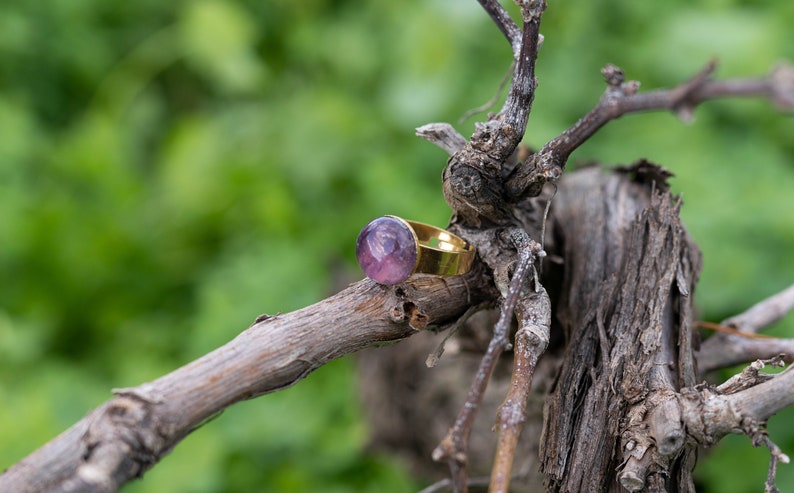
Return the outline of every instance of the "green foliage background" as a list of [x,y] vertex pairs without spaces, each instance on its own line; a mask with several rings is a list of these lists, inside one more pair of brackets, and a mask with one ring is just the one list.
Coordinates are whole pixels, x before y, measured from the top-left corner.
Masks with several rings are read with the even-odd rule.
[[[474,0],[347,1],[227,0],[106,2],[102,0],[0,1],[0,469],[13,464],[110,397],[109,389],[150,381],[231,339],[261,313],[286,312],[317,301],[359,277],[352,253],[356,233],[370,218],[389,213],[442,225],[450,216],[439,189],[445,153],[413,136],[414,127],[433,121],[456,121],[465,111],[491,99],[510,62],[509,48]],[[575,154],[575,159],[625,164],[644,156],[676,172],[673,186],[685,196],[684,219],[706,256],[697,298],[704,318],[718,322],[794,281],[794,120],[776,113],[766,101],[716,101],[698,109],[694,125],[684,125],[668,114],[629,116],[611,124]],[[562,131],[594,104],[604,87],[598,69],[608,62],[619,64],[646,89],[672,85],[690,76],[712,57],[720,57],[720,77],[760,75],[782,58],[794,59],[794,2],[717,0],[658,2],[553,0],[542,25],[546,39],[538,65],[539,87],[526,141],[537,146]],[[341,360],[321,369],[294,388],[236,406],[189,437],[158,466],[124,490],[132,492],[301,491],[411,491],[419,487],[394,460],[366,452],[367,432],[357,401],[351,360]],[[731,437],[698,465],[702,491],[761,491],[768,455],[743,437]],[[771,419],[769,432],[790,453],[794,452],[793,411]],[[783,491],[794,490],[794,468],[781,465],[779,485]],[[778,325],[776,333],[794,336],[792,319]],[[467,136],[474,119],[457,126]]]

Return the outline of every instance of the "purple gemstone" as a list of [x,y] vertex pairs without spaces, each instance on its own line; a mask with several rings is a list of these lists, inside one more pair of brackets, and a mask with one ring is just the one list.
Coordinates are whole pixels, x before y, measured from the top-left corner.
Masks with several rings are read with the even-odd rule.
[[373,220],[363,228],[358,237],[356,247],[356,254],[359,265],[368,277],[381,284],[397,284],[407,279],[414,269],[417,258],[417,249],[413,233],[407,225],[394,217],[385,216]]

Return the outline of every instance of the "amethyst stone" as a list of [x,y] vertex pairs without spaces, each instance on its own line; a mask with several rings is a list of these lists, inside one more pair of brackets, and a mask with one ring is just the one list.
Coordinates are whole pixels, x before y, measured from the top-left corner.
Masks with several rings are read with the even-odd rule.
[[397,284],[408,278],[415,268],[418,252],[414,233],[406,223],[392,216],[383,216],[372,221],[363,228],[358,237],[356,247],[356,254],[359,265],[368,277],[381,284]]

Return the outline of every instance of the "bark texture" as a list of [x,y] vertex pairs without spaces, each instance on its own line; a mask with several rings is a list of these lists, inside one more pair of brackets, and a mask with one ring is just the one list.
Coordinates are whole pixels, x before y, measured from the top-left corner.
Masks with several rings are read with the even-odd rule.
[[[572,175],[567,187],[561,189],[553,224],[555,241],[559,241],[564,262],[563,284],[556,312],[567,342],[565,360],[547,401],[541,455],[548,488],[557,491],[604,491],[617,488],[615,474],[627,460],[643,460],[642,447],[649,448],[641,430],[650,424],[645,419],[658,406],[658,398],[694,384],[696,379],[692,343],[691,298],[700,264],[700,253],[689,239],[678,218],[678,202],[666,190],[665,183],[651,179],[651,187],[636,184],[617,174],[597,179],[598,169]],[[659,469],[660,478],[654,478],[655,467],[649,467],[648,483],[664,485],[669,478],[683,490],[691,488],[690,470],[674,466],[669,477],[667,467]],[[645,163],[635,170],[635,180],[645,177]],[[679,459],[685,463],[692,450],[686,450]],[[627,457],[624,451],[628,444],[635,452]]]
[[[641,483],[650,491],[691,490],[691,469],[694,464],[694,447],[685,444],[679,426],[665,432],[662,419],[651,418],[667,411],[664,397],[696,382],[693,348],[691,295],[700,265],[700,255],[678,219],[679,202],[667,191],[665,170],[641,161],[635,167],[608,172],[594,166],[562,177],[549,215],[546,248],[548,254],[541,280],[553,299],[552,341],[536,372],[527,410],[527,424],[515,459],[513,491],[620,491],[620,478]],[[443,436],[463,398],[466,380],[471,378],[495,318],[484,314],[473,317],[451,342],[436,368],[425,369],[424,360],[442,338],[422,337],[386,351],[372,349],[362,354],[364,401],[369,405],[377,446],[399,451],[420,474],[437,479],[444,476],[444,467],[432,471],[427,460],[435,444]],[[493,416],[510,383],[509,358],[504,358],[494,375],[470,443],[471,477],[487,474],[494,448]],[[655,422],[663,425],[655,433],[668,440],[671,449],[663,456],[652,446],[649,431]],[[524,208],[531,217],[542,213],[544,197],[527,202]]]

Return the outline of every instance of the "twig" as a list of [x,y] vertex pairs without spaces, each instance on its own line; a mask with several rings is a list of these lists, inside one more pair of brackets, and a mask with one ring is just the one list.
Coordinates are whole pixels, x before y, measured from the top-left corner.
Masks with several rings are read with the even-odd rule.
[[489,491],[506,493],[509,489],[512,467],[518,442],[526,420],[526,411],[527,401],[535,368],[540,357],[544,352],[549,343],[551,318],[551,304],[545,289],[538,287],[538,292],[533,291],[524,297],[517,308],[519,324],[519,328],[515,336],[514,361],[510,389],[497,414],[498,441],[496,454],[492,470]]
[[[534,76],[534,67],[539,47],[542,43],[542,36],[539,32],[540,18],[546,6],[545,1],[530,0],[521,2],[525,28],[520,29],[515,23],[501,4],[496,0],[478,0],[482,6],[511,44],[514,62],[511,66],[513,81],[508,97],[501,111],[494,120],[503,121],[510,125],[511,143],[498,150],[504,159],[510,155],[523,137],[534,94],[535,83]],[[439,146],[451,155],[461,150],[467,141],[448,123],[432,123],[417,128],[417,135]],[[501,83],[495,97],[483,107],[489,107],[495,102],[502,87],[509,78],[509,74]],[[471,112],[466,113],[461,119],[470,116]],[[481,107],[472,111],[478,111]]]
[[466,144],[467,140],[448,123],[431,123],[416,128],[416,135],[436,145],[444,150],[451,155],[461,150]]
[[770,463],[765,484],[764,493],[779,493],[779,489],[776,486],[776,471],[778,462],[782,462],[787,465],[790,461],[789,456],[782,452],[779,446],[772,441],[767,434],[764,423],[760,423],[750,417],[743,421],[742,426],[744,432],[751,440],[754,447],[765,446],[770,452]]
[[[768,358],[781,353],[786,354],[786,361],[791,362],[794,358],[794,340],[788,339],[771,338],[759,340],[731,334],[719,333],[706,340],[701,346],[698,356],[698,366],[702,372],[708,372],[717,369],[758,359]],[[726,319],[720,325],[736,329],[748,334],[754,334],[766,327],[778,321],[794,308],[794,284],[782,291],[756,304],[741,314]]]
[[742,370],[742,372],[733,376],[715,388],[721,393],[726,394],[732,394],[746,389],[773,378],[773,375],[759,372],[768,365],[774,367],[782,367],[785,365],[783,356],[779,355],[773,358],[756,360],[748,366]]
[[516,168],[507,183],[507,191],[514,200],[537,195],[543,183],[558,179],[571,153],[608,122],[630,113],[655,110],[671,110],[684,120],[690,120],[695,107],[704,101],[717,98],[747,96],[770,98],[781,110],[794,111],[794,67],[782,64],[765,77],[753,79],[737,79],[722,81],[710,80],[716,65],[713,60],[691,79],[671,89],[650,91],[646,93],[637,93],[640,84],[635,81],[626,81],[622,70],[613,65],[608,65],[601,70],[609,86],[596,106],[571,127],[545,145],[535,154]]
[[436,366],[441,357],[444,353],[448,340],[455,335],[456,335],[461,326],[474,314],[484,309],[482,304],[470,306],[465,313],[452,323],[441,329],[446,331],[446,334],[442,340],[432,352],[428,354],[425,363],[428,368],[432,368]]
[[779,446],[773,442],[771,440],[762,430],[758,430],[757,435],[751,438],[753,439],[753,444],[757,446],[761,444],[767,447],[770,452],[770,463],[765,484],[765,493],[779,493],[779,489],[777,488],[775,482],[777,465],[779,461],[785,464],[791,463],[788,455],[782,452]]
[[[523,137],[534,97],[536,82],[534,73],[535,65],[541,40],[539,29],[542,14],[546,7],[546,0],[526,0],[521,3],[522,16],[524,20],[524,26],[516,59],[516,64],[513,82],[504,105],[500,113],[504,118],[504,122],[509,125],[517,137],[516,146]],[[514,57],[516,51],[514,46]]]
[[499,356],[509,343],[509,333],[514,311],[520,299],[524,283],[532,265],[537,257],[539,247],[523,230],[515,229],[510,233],[518,252],[518,260],[504,301],[499,319],[494,329],[494,334],[482,359],[464,403],[452,427],[433,452],[433,460],[438,461],[446,461],[449,465],[455,492],[463,493],[467,492],[467,459],[468,441],[480,403]]
[[[520,2],[523,21],[520,49],[514,56],[516,62],[512,83],[505,102],[500,112],[486,122],[475,124],[476,130],[467,144],[452,155],[443,174],[443,186],[445,199],[454,212],[453,222],[472,227],[479,227],[490,224],[505,225],[513,222],[514,217],[504,200],[504,177],[506,170],[513,166],[508,164],[524,134],[535,91],[536,83],[534,73],[540,36],[539,32],[541,17],[546,5],[544,0],[524,0]],[[496,2],[485,2],[484,5],[496,8]]]
[[704,321],[697,321],[694,325],[698,328],[702,328],[747,338],[754,339],[771,339],[774,337],[768,335],[742,331],[725,325]]

